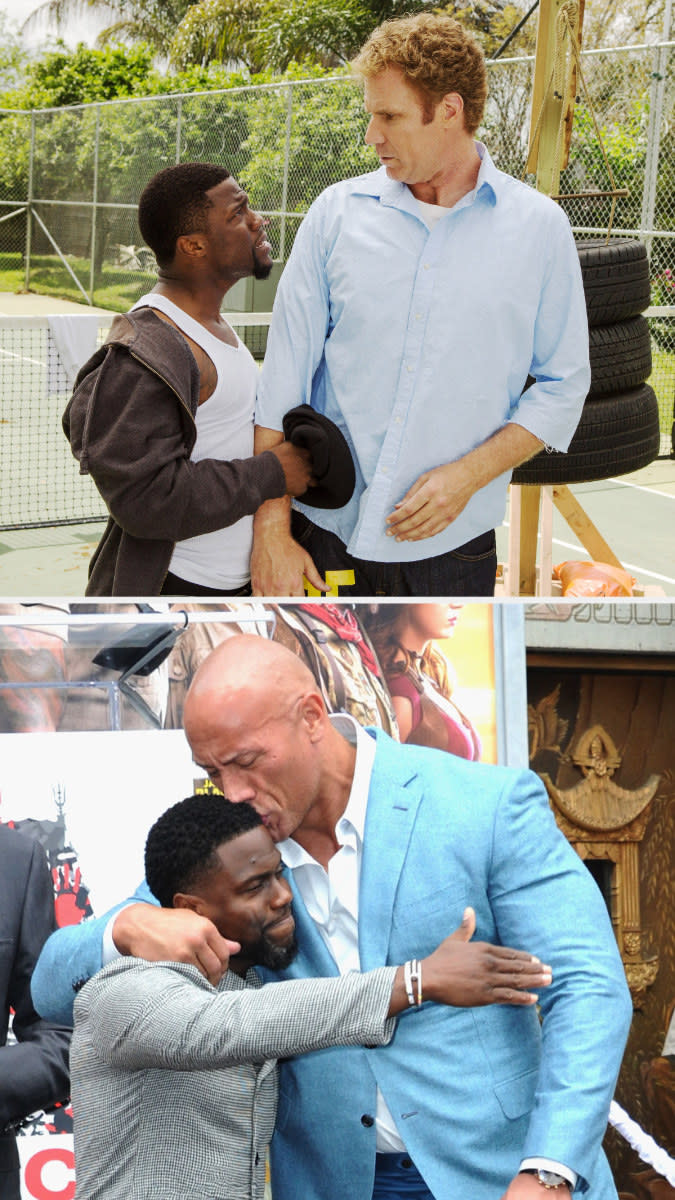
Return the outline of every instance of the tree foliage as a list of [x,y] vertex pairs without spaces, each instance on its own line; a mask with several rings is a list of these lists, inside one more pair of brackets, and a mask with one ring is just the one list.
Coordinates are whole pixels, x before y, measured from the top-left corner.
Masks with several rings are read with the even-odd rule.
[[81,44],[72,52],[63,45],[58,49],[48,53],[29,66],[24,94],[25,101],[30,100],[32,107],[56,107],[112,99],[136,94],[143,89],[152,71],[153,56],[150,47],[141,44],[126,48],[119,46],[96,50]]
[[261,58],[271,68],[282,71],[292,62],[314,62],[327,67],[343,64],[354,56],[374,25],[373,15],[362,0],[269,0],[264,7],[263,17],[256,34],[256,43],[260,50]]

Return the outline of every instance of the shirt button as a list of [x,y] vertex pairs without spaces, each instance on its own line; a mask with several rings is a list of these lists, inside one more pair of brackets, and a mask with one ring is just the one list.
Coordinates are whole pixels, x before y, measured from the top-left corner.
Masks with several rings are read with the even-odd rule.
[[361,1122],[363,1126],[369,1128],[373,1126],[374,1122],[374,1117],[369,1114],[363,1114],[361,1118]]
[[430,268],[430,264],[426,263],[425,265],[424,263],[424,270],[429,270]]

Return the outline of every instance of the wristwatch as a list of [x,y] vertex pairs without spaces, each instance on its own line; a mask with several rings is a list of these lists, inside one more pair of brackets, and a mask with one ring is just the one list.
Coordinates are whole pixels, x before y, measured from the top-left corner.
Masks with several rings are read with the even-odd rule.
[[526,1173],[533,1174],[537,1179],[540,1185],[547,1190],[555,1190],[561,1187],[566,1187],[571,1189],[571,1182],[563,1176],[555,1172],[541,1168],[526,1168],[520,1173]]

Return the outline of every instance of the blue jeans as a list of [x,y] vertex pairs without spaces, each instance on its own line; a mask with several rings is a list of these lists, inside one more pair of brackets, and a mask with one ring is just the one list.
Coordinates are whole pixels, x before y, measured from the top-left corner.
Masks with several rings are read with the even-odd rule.
[[376,1170],[373,1194],[373,1200],[435,1200],[409,1156],[405,1153],[377,1154],[376,1159]]
[[371,562],[356,558],[347,552],[345,544],[333,534],[315,525],[301,512],[292,511],[292,535],[311,556],[321,576],[331,585],[331,595],[348,596],[473,597],[494,595],[497,564],[495,531],[491,530],[445,554],[404,563]]

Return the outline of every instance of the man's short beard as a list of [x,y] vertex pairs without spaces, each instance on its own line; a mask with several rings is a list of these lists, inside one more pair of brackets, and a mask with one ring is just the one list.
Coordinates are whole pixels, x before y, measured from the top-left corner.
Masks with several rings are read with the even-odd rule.
[[254,257],[254,264],[253,277],[257,280],[266,280],[270,276],[273,267],[273,263],[266,264],[260,263],[256,257]]
[[277,945],[264,936],[260,940],[249,952],[255,964],[274,970],[282,970],[290,964],[298,953],[298,944],[295,935],[287,944]]
[[266,280],[270,276],[274,263],[271,261],[267,262],[260,259],[258,255],[258,247],[256,243],[253,248],[253,277],[258,280]]

